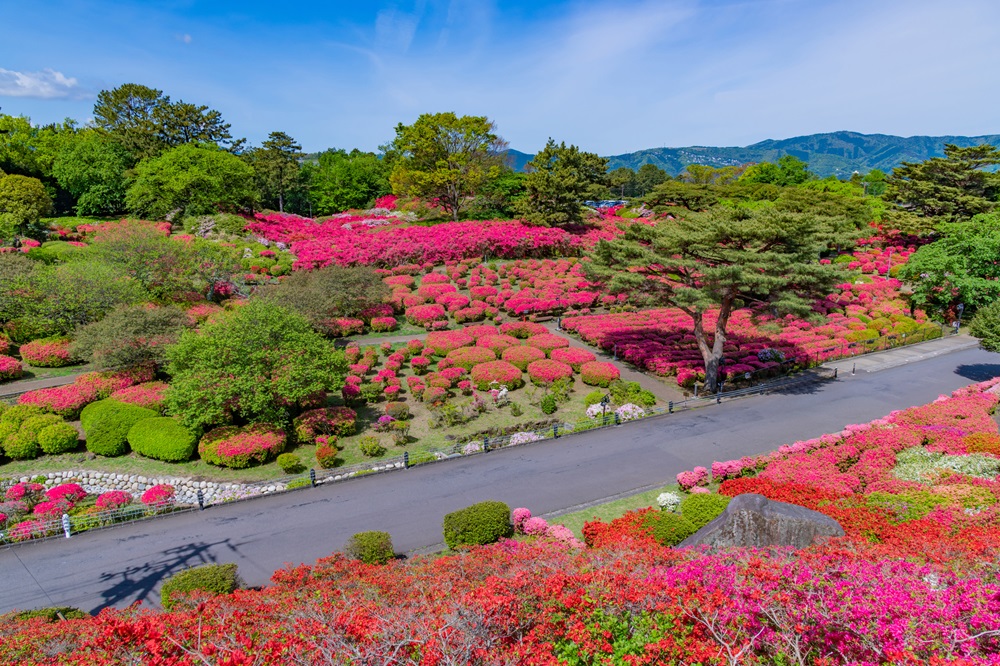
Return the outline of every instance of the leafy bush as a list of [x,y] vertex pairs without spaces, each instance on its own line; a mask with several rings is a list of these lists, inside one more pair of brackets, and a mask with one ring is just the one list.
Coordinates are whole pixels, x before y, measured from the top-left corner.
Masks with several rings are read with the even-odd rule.
[[161,367],[166,361],[166,348],[178,340],[182,331],[191,326],[187,315],[177,307],[151,307],[144,304],[121,307],[111,311],[102,319],[79,329],[70,348],[76,357],[89,361],[98,369],[124,369],[145,364]]
[[408,405],[402,402],[390,402],[385,407],[385,411],[386,415],[390,416],[394,419],[399,420],[405,420],[410,417],[410,413]]
[[445,515],[443,523],[443,534],[446,545],[452,549],[462,546],[489,544],[513,535],[513,526],[511,522],[511,512],[509,506],[500,501],[484,501]]
[[0,617],[0,624],[5,620],[15,620],[22,621],[43,618],[48,622],[53,623],[62,620],[81,619],[91,617],[90,614],[74,607],[48,607],[10,613]]
[[3,382],[18,379],[23,375],[23,368],[20,362],[16,359],[10,356],[0,354],[0,382]]
[[501,357],[502,360],[511,364],[523,371],[527,369],[528,365],[533,362],[547,358],[545,352],[536,347],[530,346],[516,346],[503,350]]
[[36,438],[42,430],[52,425],[63,423],[61,418],[51,413],[32,417],[24,421],[19,428],[19,431],[29,433]]
[[698,530],[722,513],[732,498],[712,493],[698,493],[689,495],[680,502],[680,513],[685,518]]
[[276,461],[278,465],[285,473],[294,474],[301,472],[305,469],[301,462],[300,458],[296,455],[291,453],[285,453],[278,455]]
[[196,591],[206,593],[211,596],[230,594],[240,587],[242,583],[237,571],[238,567],[234,562],[227,564],[209,564],[191,568],[170,576],[161,587],[161,603],[164,609],[168,611],[183,603],[183,596]]
[[666,512],[650,514],[652,523],[652,536],[660,543],[667,546],[674,546],[696,532],[697,530],[693,524],[681,514]]
[[204,461],[214,465],[240,469],[266,463],[282,451],[286,442],[286,436],[283,430],[266,423],[258,423],[241,428],[232,426],[217,428],[204,435],[198,445],[199,454]]
[[341,437],[355,434],[357,415],[355,411],[346,407],[332,407],[312,410],[304,412],[293,421],[293,427],[298,442],[311,443],[319,436],[333,436]]
[[12,425],[16,428],[19,428],[23,422],[33,417],[45,414],[45,410],[35,405],[23,404],[19,404],[4,410],[0,415],[0,423],[8,423]]
[[336,438],[331,437],[328,442],[318,443],[315,455],[317,463],[322,469],[330,469],[337,466],[341,461],[337,458],[338,450],[336,446]]
[[468,370],[481,363],[492,362],[497,360],[496,354],[490,349],[483,347],[462,347],[448,353],[447,358],[454,366]]
[[521,370],[507,361],[493,361],[487,363],[483,363],[475,366],[470,373],[471,380],[479,390],[488,390],[494,387],[505,387],[510,390],[514,390],[522,386]]
[[570,365],[561,362],[547,359],[542,359],[531,363],[527,366],[527,370],[529,377],[533,384],[540,386],[548,386],[561,379],[570,379],[574,373]]
[[365,531],[353,535],[346,545],[344,551],[351,558],[369,564],[384,564],[393,559],[395,555],[390,534],[382,531]]
[[1000,434],[985,432],[969,434],[962,439],[968,453],[987,453],[1000,456]]
[[616,366],[608,362],[592,361],[591,362],[583,363],[580,368],[581,379],[585,384],[605,388],[609,387],[611,383],[620,378],[620,372]]
[[127,441],[135,452],[145,457],[168,462],[182,462],[191,459],[197,449],[197,436],[173,418],[158,416],[137,421],[127,433]]
[[8,436],[3,443],[3,449],[7,456],[15,460],[27,460],[36,458],[41,454],[41,450],[37,440],[37,436],[34,433],[18,431]]
[[547,414],[551,414],[555,412],[557,408],[557,403],[555,398],[552,394],[547,394],[542,398],[540,406],[543,413]]
[[656,399],[654,394],[647,390],[642,389],[641,385],[637,382],[626,382],[617,380],[610,383],[608,388],[613,401],[617,405],[633,404],[645,407],[650,407],[655,405]]
[[128,433],[133,426],[140,421],[158,416],[157,412],[139,406],[122,403],[110,399],[106,399],[89,404],[81,414],[81,424],[86,434],[86,448],[93,454],[109,457],[124,455],[128,450]]
[[29,364],[36,367],[60,367],[72,364],[76,361],[70,351],[70,340],[66,338],[51,338],[53,339],[36,340],[23,345],[19,349],[22,359]]
[[595,404],[600,404],[606,394],[598,389],[587,394],[584,398],[584,405],[588,407]]
[[37,440],[40,447],[43,452],[50,455],[56,455],[75,450],[79,444],[79,435],[77,431],[70,423],[60,422],[44,428],[38,433]]
[[359,444],[360,451],[365,455],[369,457],[378,457],[385,454],[387,450],[379,441],[376,437],[370,436],[365,436],[360,439]]
[[984,349],[995,352],[1000,351],[1000,301],[997,301],[978,310],[970,323],[970,333],[980,340],[980,346]]

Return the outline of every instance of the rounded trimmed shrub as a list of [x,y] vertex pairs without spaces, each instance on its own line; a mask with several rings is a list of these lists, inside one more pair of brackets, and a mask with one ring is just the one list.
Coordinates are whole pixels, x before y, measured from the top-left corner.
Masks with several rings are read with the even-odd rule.
[[354,534],[345,546],[344,551],[347,556],[367,564],[384,564],[395,558],[395,554],[390,534],[382,531],[367,531]]
[[318,443],[315,454],[317,464],[323,469],[330,469],[335,467],[341,462],[337,456],[339,451],[336,445],[336,437],[331,437],[326,442]]
[[535,347],[523,345],[505,349],[501,354],[501,359],[513,365],[521,370],[526,370],[528,365],[532,362],[544,359],[546,358],[545,352]]
[[712,493],[699,493],[690,495],[680,502],[679,508],[681,515],[694,525],[696,531],[721,514],[726,508],[731,500],[730,497]]
[[155,417],[143,419],[135,423],[127,433],[127,440],[133,451],[145,457],[168,462],[183,462],[191,459],[197,448],[197,436],[172,417]]
[[28,460],[37,458],[42,452],[37,440],[35,433],[18,431],[8,436],[3,443],[3,449],[7,456],[15,460]]
[[540,386],[547,386],[558,380],[570,378],[573,376],[573,369],[568,365],[561,362],[548,359],[544,359],[530,363],[527,368],[528,375],[533,384]]
[[359,444],[359,449],[365,456],[372,457],[378,457],[384,455],[387,450],[375,436],[365,436],[360,439]]
[[115,391],[109,397],[120,402],[141,406],[162,413],[164,408],[165,392],[168,387],[167,383],[158,381],[142,383]]
[[504,350],[521,345],[521,341],[512,336],[499,334],[497,335],[488,334],[477,338],[476,345],[493,351],[497,358],[501,357]]
[[261,423],[247,426],[243,428],[228,426],[217,428],[204,435],[198,445],[199,454],[203,460],[211,464],[238,469],[266,463],[282,451],[286,442],[285,431],[269,424]]
[[594,354],[584,349],[573,347],[560,347],[552,350],[549,355],[551,359],[565,363],[573,368],[574,371],[579,372],[583,364],[595,361],[596,358]]
[[489,325],[476,325],[472,326],[467,326],[462,329],[463,331],[472,337],[477,340],[483,336],[492,335],[499,335],[499,330],[497,327]]
[[547,334],[548,330],[542,325],[534,322],[511,322],[500,325],[500,333],[522,339],[541,334]]
[[523,385],[522,373],[520,369],[510,363],[501,360],[484,363],[475,366],[470,373],[471,380],[478,390],[488,390],[494,387],[498,388],[502,386],[512,390],[519,388]]
[[134,405],[123,403],[110,399],[105,399],[89,404],[81,414],[81,424],[86,434],[86,447],[91,453],[107,457],[121,456],[128,452],[128,433],[133,426],[140,421],[159,416],[155,411]]
[[0,355],[0,382],[3,382],[18,379],[23,375],[23,368],[20,362],[15,358],[5,355]]
[[75,450],[79,444],[79,433],[70,423],[60,422],[43,428],[38,434],[37,441],[44,454],[57,455]]
[[511,511],[508,505],[499,501],[484,501],[445,515],[443,522],[443,534],[446,545],[452,549],[462,546],[485,545],[513,535],[513,526],[511,522]]
[[55,339],[40,339],[22,345],[19,350],[22,360],[35,367],[60,367],[69,365],[75,362],[70,351],[70,345],[71,341],[67,338],[57,338]]
[[20,426],[19,431],[29,433],[36,438],[42,430],[50,426],[64,422],[60,417],[52,414],[42,414],[44,415],[35,416],[25,420]]
[[581,379],[585,384],[605,388],[609,387],[612,382],[620,378],[620,370],[610,362],[592,361],[581,365],[580,370]]
[[470,370],[475,366],[482,363],[492,362],[497,360],[496,354],[491,349],[480,347],[464,347],[455,350],[449,353],[446,358],[450,361],[453,366],[462,368],[466,370]]
[[653,515],[653,524],[652,535],[660,544],[668,546],[675,546],[698,530],[693,525],[684,515],[668,512],[661,512]]
[[161,603],[164,610],[169,611],[178,606],[184,604],[184,596],[196,591],[206,593],[210,596],[216,596],[230,594],[240,587],[242,582],[238,574],[237,563],[227,564],[207,564],[187,569],[167,578],[161,588]]
[[474,343],[474,339],[468,334],[462,330],[456,330],[452,331],[442,331],[432,332],[427,335],[424,346],[425,351],[437,356],[444,357],[456,349],[470,346]]
[[27,404],[18,404],[4,410],[0,415],[0,423],[7,423],[11,424],[18,429],[23,422],[33,417],[45,414],[45,410],[37,405]]
[[525,342],[526,345],[532,346],[540,349],[548,355],[551,352],[555,349],[569,346],[569,340],[561,336],[549,333],[544,333],[529,337]]
[[300,458],[296,455],[291,453],[283,453],[278,455],[276,461],[278,465],[285,473],[292,474],[300,473],[305,469],[301,462]]

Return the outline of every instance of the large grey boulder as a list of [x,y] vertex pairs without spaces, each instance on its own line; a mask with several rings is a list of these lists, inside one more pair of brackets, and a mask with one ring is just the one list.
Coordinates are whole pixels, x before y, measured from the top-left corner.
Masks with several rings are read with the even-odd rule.
[[803,548],[826,538],[844,536],[845,532],[837,521],[823,514],[798,505],[775,501],[758,494],[745,494],[734,497],[723,513],[682,542],[677,546],[707,545],[717,547],[751,547],[790,546],[796,548]]

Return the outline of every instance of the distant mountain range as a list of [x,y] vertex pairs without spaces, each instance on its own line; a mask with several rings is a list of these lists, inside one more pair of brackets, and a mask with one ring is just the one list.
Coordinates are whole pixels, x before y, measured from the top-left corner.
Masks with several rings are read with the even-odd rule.
[[[969,136],[925,136],[903,137],[880,134],[864,134],[846,131],[840,131],[776,140],[767,140],[745,147],[714,147],[696,146],[676,148],[653,148],[609,157],[609,171],[622,166],[636,169],[647,163],[655,164],[672,175],[680,174],[688,164],[702,164],[720,167],[767,161],[774,162],[788,153],[808,163],[810,170],[822,177],[828,176],[849,177],[855,170],[863,173],[878,168],[887,173],[904,161],[919,162],[931,157],[942,156],[944,145],[950,143],[965,147],[987,143],[1000,146],[1000,135]],[[520,170],[533,156],[510,149],[514,169]]]

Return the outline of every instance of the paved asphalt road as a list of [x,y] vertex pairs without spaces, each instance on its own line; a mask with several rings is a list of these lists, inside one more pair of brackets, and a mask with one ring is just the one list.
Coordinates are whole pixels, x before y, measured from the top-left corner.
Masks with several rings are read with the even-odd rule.
[[1000,356],[972,348],[876,373],[842,374],[839,380],[737,401],[531,445],[249,501],[72,537],[0,549],[0,611],[66,604],[93,612],[109,606],[122,607],[136,600],[157,604],[159,582],[177,570],[205,562],[235,562],[250,585],[266,583],[272,571],[290,563],[311,562],[340,548],[354,532],[373,529],[389,531],[398,551],[411,551],[439,544],[442,515],[477,501],[495,498],[543,515],[671,481],[679,471],[721,460],[769,451],[782,444],[842,429],[845,424],[868,421],[900,408],[925,403],[956,388],[1000,374]]

